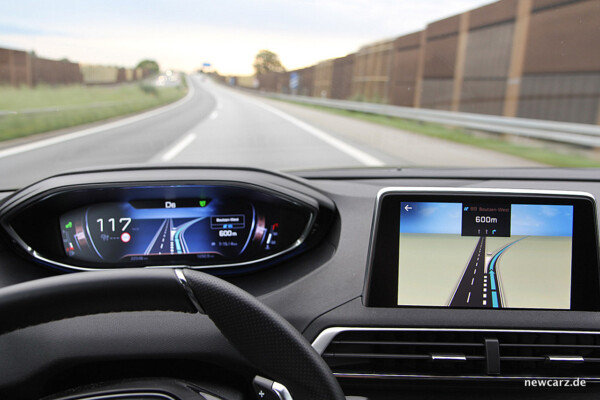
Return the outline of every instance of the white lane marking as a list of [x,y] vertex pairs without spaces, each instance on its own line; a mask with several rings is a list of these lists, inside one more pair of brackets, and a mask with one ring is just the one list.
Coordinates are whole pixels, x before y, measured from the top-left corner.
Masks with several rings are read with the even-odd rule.
[[474,278],[472,278],[471,285],[472,287],[474,283]]
[[485,292],[483,295],[483,298],[486,298],[487,296],[487,295]]
[[469,303],[471,294],[471,292],[469,292],[468,295],[467,299],[467,303]]
[[253,100],[247,100],[250,102],[263,109],[272,113],[304,130],[314,136],[353,158],[367,166],[383,166],[386,164],[375,157],[344,142],[315,127],[304,122],[272,106]]
[[474,269],[474,275],[476,275],[477,269]]
[[486,289],[485,284],[483,290],[485,292],[487,292],[487,287]]
[[486,305],[487,303],[487,301],[485,300],[483,300],[483,305]]
[[195,88],[193,84],[189,84],[188,94],[183,98],[174,103],[165,106],[160,108],[130,117],[122,119],[109,123],[75,132],[33,142],[18,146],[8,148],[4,150],[0,150],[0,159],[29,151],[38,149],[87,136],[113,129],[151,118],[172,110],[190,101],[195,92]]
[[[164,162],[172,160],[175,157],[195,140],[196,136],[195,132],[201,124],[205,124],[206,118],[202,118],[199,123],[186,132],[186,135],[178,142],[170,148],[161,153],[155,154],[149,161],[150,163],[155,162]],[[215,100],[215,105],[208,117],[208,119],[213,120],[218,117],[218,110],[222,107],[220,102],[213,93],[209,93]]]
[[168,161],[172,159],[176,156],[182,151],[196,139],[196,134],[191,133],[187,135],[170,149],[170,150],[161,156],[162,161]]

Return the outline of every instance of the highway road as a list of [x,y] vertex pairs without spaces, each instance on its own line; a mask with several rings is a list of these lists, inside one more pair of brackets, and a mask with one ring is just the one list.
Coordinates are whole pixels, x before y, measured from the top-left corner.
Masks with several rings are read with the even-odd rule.
[[170,254],[174,252],[174,248],[171,236],[172,223],[173,225],[172,219],[165,219],[163,223],[158,230],[155,235],[152,241],[144,253],[145,255],[154,254],[162,254],[166,253]]
[[450,307],[455,307],[492,308],[492,303],[488,290],[488,272],[485,263],[486,237],[483,236],[479,239],[460,280],[450,303]]
[[46,134],[1,144],[0,153],[0,189],[18,188],[55,173],[84,168],[135,163],[185,163],[223,165],[241,165],[283,170],[348,167],[409,166],[467,166],[478,167],[537,166],[533,162],[490,151],[444,141],[336,115],[305,107],[264,98],[222,86],[200,76],[192,76],[189,81],[190,91],[185,98],[165,107],[118,120]]
[[472,254],[450,302],[451,307],[495,308],[502,308],[504,304],[497,270],[498,264],[498,260],[505,251],[515,244],[527,238],[527,237],[518,239],[509,243],[494,253],[490,259],[488,264],[486,264],[486,238],[481,236]]

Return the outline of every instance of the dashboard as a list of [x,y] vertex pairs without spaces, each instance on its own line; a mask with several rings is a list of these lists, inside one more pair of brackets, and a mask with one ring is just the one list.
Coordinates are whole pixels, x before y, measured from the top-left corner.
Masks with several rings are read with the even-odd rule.
[[[551,169],[469,170],[378,170],[312,171],[287,175],[245,168],[146,167],[83,172],[56,176],[0,198],[0,282],[2,286],[83,270],[188,266],[222,276],[276,310],[304,335],[324,358],[348,395],[367,396],[371,399],[457,395],[475,399],[484,393],[529,398],[532,392],[523,391],[524,378],[587,378],[589,387],[561,390],[593,398],[600,388],[592,383],[600,380],[600,290],[597,217],[600,182],[596,171]],[[0,335],[0,350],[16,358],[1,360],[0,388],[10,395],[25,389],[36,395],[54,393],[75,386],[130,377],[176,377],[193,381],[208,380],[240,386],[256,373],[206,318],[168,312],[133,312],[95,315],[62,320]],[[42,342],[45,351],[32,351]]]

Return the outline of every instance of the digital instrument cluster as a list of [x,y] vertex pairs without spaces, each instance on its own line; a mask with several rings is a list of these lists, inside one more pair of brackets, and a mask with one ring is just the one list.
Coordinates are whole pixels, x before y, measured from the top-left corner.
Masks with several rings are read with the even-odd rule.
[[60,216],[60,226],[66,255],[78,260],[113,263],[158,260],[175,257],[204,260],[229,260],[237,258],[247,252],[268,254],[291,244],[299,233],[296,227],[301,227],[303,222],[293,215],[282,215],[284,223],[275,217],[267,218],[264,209],[261,213],[250,201],[228,199],[190,198],[174,200],[135,200],[127,202],[100,203],[70,211]]
[[334,206],[329,199],[310,189],[281,178],[270,178],[278,184],[267,182],[260,186],[250,182],[206,180],[198,183],[174,183],[173,181],[148,185],[119,183],[90,184],[54,189],[52,193],[41,193],[39,198],[17,202],[14,214],[2,222],[5,228],[17,243],[39,262],[65,270],[84,270],[140,267],[185,266],[204,269],[225,268],[234,272],[263,267],[283,258],[297,254],[316,244],[331,222]]

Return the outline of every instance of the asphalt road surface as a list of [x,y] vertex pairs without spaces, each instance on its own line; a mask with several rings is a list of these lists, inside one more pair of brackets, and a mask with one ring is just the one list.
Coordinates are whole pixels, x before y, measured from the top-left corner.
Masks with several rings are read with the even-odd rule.
[[492,308],[492,303],[488,279],[489,277],[485,267],[485,251],[486,237],[480,237],[467,266],[464,271],[463,275],[456,289],[450,304],[451,307],[461,307]]
[[467,266],[464,271],[460,281],[456,288],[450,303],[451,307],[493,308],[503,308],[503,301],[498,279],[497,268],[498,260],[505,251],[518,242],[527,238],[527,237],[522,238],[509,243],[495,253],[490,259],[486,266],[486,237],[481,237],[476,246]]
[[15,189],[56,173],[100,166],[147,163],[185,163],[223,165],[240,165],[282,170],[352,167],[403,166],[464,166],[481,167],[536,166],[537,164],[511,156],[427,137],[287,103],[270,100],[222,86],[199,76],[190,78],[190,92],[184,99],[165,107],[122,119],[46,134],[1,144],[0,153],[0,189]]
[[172,223],[172,219],[165,219],[145,252],[145,255],[152,254],[172,254],[174,251],[174,247],[172,243],[171,235]]

